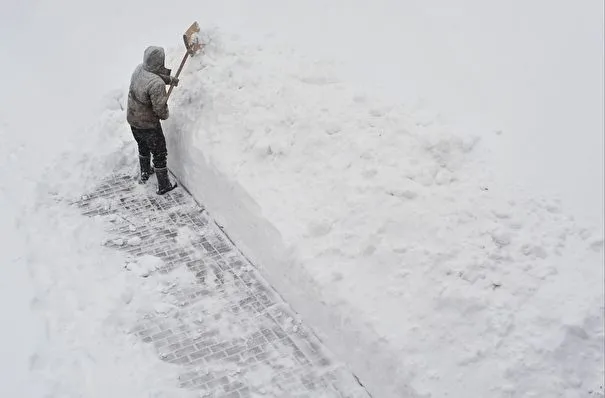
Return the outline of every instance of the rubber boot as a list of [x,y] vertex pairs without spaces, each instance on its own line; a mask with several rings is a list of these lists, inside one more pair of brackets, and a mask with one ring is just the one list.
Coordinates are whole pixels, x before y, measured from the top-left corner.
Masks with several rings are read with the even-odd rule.
[[159,195],[162,195],[172,190],[177,187],[177,183],[171,184],[168,173],[168,169],[165,167],[163,168],[156,168],[155,171],[157,177],[158,185],[158,190],[155,192]]
[[140,183],[144,183],[151,177],[149,176],[155,172],[151,166],[151,159],[148,155],[148,157],[140,156],[139,154],[140,172]]

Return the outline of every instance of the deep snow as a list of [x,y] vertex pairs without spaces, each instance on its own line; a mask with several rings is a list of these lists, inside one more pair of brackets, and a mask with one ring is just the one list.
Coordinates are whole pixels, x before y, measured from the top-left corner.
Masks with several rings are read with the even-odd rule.
[[586,229],[563,210],[560,201],[533,197],[498,184],[482,152],[487,149],[481,138],[455,131],[428,110],[379,100],[340,80],[329,63],[304,58],[293,49],[246,44],[231,36],[209,31],[206,55],[192,62],[182,79],[183,87],[175,94],[173,118],[166,123],[173,160],[170,166],[196,196],[208,205],[248,254],[266,268],[266,273],[302,315],[312,320],[333,349],[347,360],[377,396],[577,396],[599,390],[603,373],[603,288],[603,237],[599,230]]
[[[221,26],[213,52],[199,61],[208,66],[198,74],[193,61],[173,101],[180,105],[170,122],[172,138],[195,143],[192,151],[170,154],[171,167],[190,172],[191,187],[222,212],[230,230],[261,263],[304,313],[380,396],[388,396],[394,374],[402,386],[424,393],[476,396],[494,396],[534,391],[551,396],[583,396],[603,381],[603,254],[602,250],[603,188],[603,4],[595,0],[577,3],[544,1],[496,3],[466,0],[453,6],[445,1],[266,2],[225,1],[220,3],[199,1],[163,2],[73,1],[3,2],[2,54],[5,95],[0,97],[0,120],[10,123],[2,128],[2,181],[2,264],[3,294],[15,304],[3,303],[14,329],[2,334],[3,392],[37,396],[52,390],[85,395],[88,387],[116,378],[118,387],[111,396],[146,394],[149,382],[165,370],[103,317],[110,315],[121,288],[139,286],[139,280],[116,274],[97,274],[100,264],[89,258],[102,232],[44,196],[50,192],[75,196],[135,152],[121,118],[113,112],[99,114],[97,99],[111,87],[123,88],[146,44],[177,45],[180,31],[198,16],[202,26]],[[99,277],[106,277],[116,289],[103,303],[90,299]],[[73,316],[71,297],[86,303],[89,316]],[[89,386],[61,376],[88,371],[93,383]],[[47,321],[64,333],[46,339],[43,325]],[[73,236],[73,224],[91,233],[86,236]],[[128,374],[149,364],[160,369]],[[351,130],[370,132],[349,140]],[[101,121],[90,129],[81,129],[96,117]],[[110,333],[105,339],[87,323]],[[111,94],[103,109],[117,105]],[[58,157],[65,150],[84,156]],[[106,133],[122,127],[124,137]],[[95,363],[83,359],[92,354],[102,359]],[[128,384],[129,377],[140,377],[140,383]],[[184,105],[187,96],[201,102]],[[170,389],[160,381],[151,388]],[[121,258],[110,262],[121,268]]]

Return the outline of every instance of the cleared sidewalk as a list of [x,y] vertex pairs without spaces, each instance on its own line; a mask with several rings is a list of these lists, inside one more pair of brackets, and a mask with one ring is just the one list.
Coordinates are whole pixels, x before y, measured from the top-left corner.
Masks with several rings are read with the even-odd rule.
[[142,315],[132,330],[144,341],[153,345],[161,359],[180,367],[180,387],[200,391],[200,397],[370,397],[353,374],[330,354],[316,337],[237,249],[201,206],[181,187],[163,196],[154,195],[155,177],[151,178],[149,186],[139,186],[133,177],[125,174],[111,176],[100,184],[95,191],[83,197],[77,204],[85,216],[102,216],[112,237],[105,245],[126,252],[133,262],[157,258],[158,267],[141,273],[156,273],[190,272],[194,280],[165,287],[165,306]]

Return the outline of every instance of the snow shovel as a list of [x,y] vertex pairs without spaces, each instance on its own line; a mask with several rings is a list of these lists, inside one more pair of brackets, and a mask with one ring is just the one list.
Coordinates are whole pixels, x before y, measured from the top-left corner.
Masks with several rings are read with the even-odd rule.
[[[200,43],[198,33],[200,32],[200,28],[197,21],[196,21],[187,29],[183,35],[183,38],[186,49],[186,52],[174,77],[178,78],[183,68],[186,61],[189,56],[193,56],[197,54],[204,45]],[[175,86],[171,84],[167,94],[167,98],[169,97],[174,87]]]

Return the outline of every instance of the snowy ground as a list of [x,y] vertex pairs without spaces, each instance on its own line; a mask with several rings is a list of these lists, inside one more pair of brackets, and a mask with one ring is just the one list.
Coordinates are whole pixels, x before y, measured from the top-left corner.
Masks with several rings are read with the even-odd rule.
[[[159,396],[163,393],[169,396],[180,396],[176,388],[176,372],[156,358],[152,350],[127,332],[144,302],[156,300],[139,278],[122,270],[124,258],[100,246],[105,234],[100,225],[81,216],[78,211],[61,202],[62,196],[53,193],[52,172],[45,181],[36,168],[31,167],[32,158],[20,147],[11,146],[10,129],[3,128],[2,167],[13,172],[3,182],[2,195],[3,226],[2,230],[3,252],[2,304],[7,326],[4,330],[1,343],[3,376],[0,388],[1,396],[30,397],[55,396],[67,397],[84,396]],[[132,305],[125,305],[124,294],[133,296]]]
[[[190,64],[174,99],[173,117],[168,125],[172,148],[170,162],[198,196],[222,213],[229,231],[256,257],[301,313],[322,331],[331,348],[349,362],[376,396],[430,396],[598,396],[603,377],[603,89],[603,4],[595,0],[578,3],[544,1],[495,4],[469,0],[448,6],[446,1],[366,2],[265,2],[258,3],[181,1],[174,4],[107,1],[91,4],[73,1],[3,2],[1,32],[8,38],[0,48],[5,94],[0,99],[0,164],[6,175],[0,185],[2,217],[2,302],[8,325],[1,338],[2,396],[150,396],[162,392],[174,397],[173,371],[124,331],[123,324],[137,307],[123,307],[123,291],[147,300],[145,286],[120,268],[125,258],[99,247],[104,231],[56,199],[80,195],[133,155],[131,138],[105,134],[124,125],[114,108],[146,44],[178,45],[178,33],[197,17],[203,26],[220,26],[206,56]],[[100,109],[96,103],[114,87]]]
[[[185,190],[177,190],[158,198],[152,186],[134,184],[133,172],[136,167],[134,163],[115,170],[114,174],[102,180],[94,190],[77,202],[84,214],[105,224],[111,234],[104,245],[128,253],[129,259],[123,268],[144,279],[144,286],[156,291],[156,300],[150,297],[144,305],[138,305],[138,317],[125,321],[129,332],[137,335],[141,340],[154,346],[159,358],[174,365],[179,370],[178,385],[198,396],[221,398],[282,397],[368,398],[368,394],[342,362],[332,356],[298,315],[289,307],[229,240],[204,209]],[[131,308],[138,297],[131,290],[123,294],[125,307]]]

